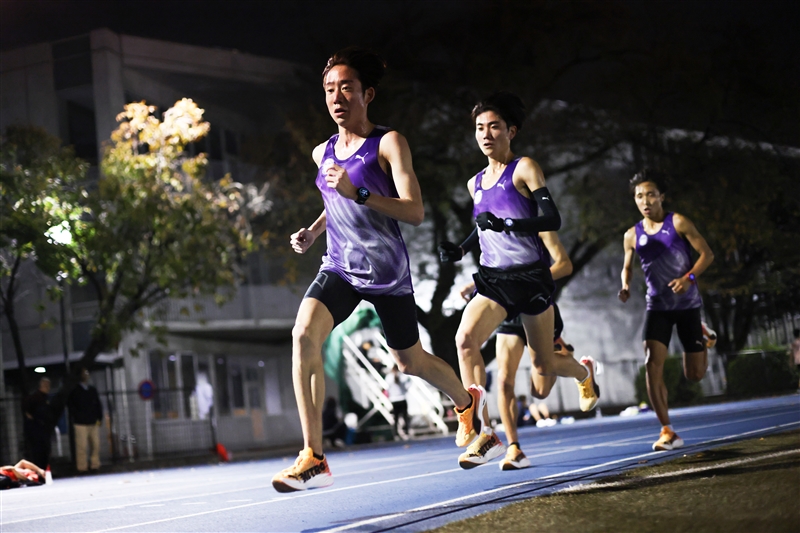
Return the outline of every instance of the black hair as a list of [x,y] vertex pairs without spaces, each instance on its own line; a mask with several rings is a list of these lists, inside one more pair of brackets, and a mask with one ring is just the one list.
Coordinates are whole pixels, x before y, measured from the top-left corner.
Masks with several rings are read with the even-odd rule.
[[650,182],[654,184],[660,193],[665,193],[667,188],[667,184],[669,180],[667,175],[663,172],[653,169],[645,168],[638,172],[629,180],[629,190],[631,194],[635,193],[636,187],[642,183],[646,182]]
[[335,52],[329,59],[322,73],[323,84],[328,73],[334,66],[343,65],[353,68],[358,73],[358,78],[362,85],[362,90],[366,91],[370,87],[377,88],[385,72],[386,64],[384,60],[377,54],[369,50],[355,46],[351,46]]
[[477,103],[472,110],[471,117],[474,124],[478,116],[488,111],[492,111],[498,114],[506,123],[508,127],[516,126],[518,132],[521,130],[526,117],[525,106],[521,99],[515,94],[504,91],[500,91],[492,94]]

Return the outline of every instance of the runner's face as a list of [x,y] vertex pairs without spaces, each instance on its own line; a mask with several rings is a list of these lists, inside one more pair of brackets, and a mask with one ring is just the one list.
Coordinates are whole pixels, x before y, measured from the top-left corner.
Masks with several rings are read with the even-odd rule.
[[634,197],[637,207],[644,218],[659,218],[663,211],[662,203],[664,199],[664,195],[659,192],[655,184],[651,182],[643,182],[636,186],[634,193]]
[[488,157],[494,157],[500,159],[510,151],[510,143],[516,133],[516,126],[509,128],[506,123],[498,114],[493,111],[487,111],[477,116],[475,122],[475,134],[478,145],[482,152]]
[[325,77],[324,88],[326,96],[326,103],[330,114],[334,121],[342,127],[366,119],[367,106],[374,96],[374,88],[369,88],[364,92],[356,70],[344,65],[337,65],[332,68]]

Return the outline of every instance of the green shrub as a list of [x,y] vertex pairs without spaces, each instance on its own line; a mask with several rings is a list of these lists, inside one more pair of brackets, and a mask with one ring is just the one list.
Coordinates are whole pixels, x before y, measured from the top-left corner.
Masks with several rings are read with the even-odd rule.
[[777,351],[739,354],[729,363],[727,371],[728,389],[728,395],[737,397],[758,395],[795,390],[798,385],[798,373],[785,351]]
[[[699,402],[703,397],[702,387],[699,382],[693,383],[686,379],[683,370],[683,363],[682,356],[671,356],[665,361],[664,368],[664,382],[667,388],[668,394],[668,402],[670,406],[692,404]],[[635,385],[636,389],[637,401],[650,403],[647,392],[646,381],[646,367],[642,366],[636,379]]]

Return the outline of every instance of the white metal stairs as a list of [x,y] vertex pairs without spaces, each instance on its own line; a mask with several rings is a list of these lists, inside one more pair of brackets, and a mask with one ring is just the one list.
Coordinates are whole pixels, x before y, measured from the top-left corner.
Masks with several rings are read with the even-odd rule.
[[[358,420],[357,429],[361,429],[367,421],[379,414],[391,426],[395,425],[391,404],[384,392],[387,388],[386,380],[359,348],[351,336],[344,335],[342,350],[345,363],[345,376],[354,400],[367,409],[367,413]],[[441,393],[422,379],[409,375],[410,380],[407,395],[409,413],[414,421],[407,430],[410,436],[419,436],[427,434],[449,434],[449,429],[446,420],[446,414],[449,406],[443,403]],[[378,349],[373,352],[386,368],[391,368],[395,362],[382,335],[373,332],[369,339],[378,341]]]

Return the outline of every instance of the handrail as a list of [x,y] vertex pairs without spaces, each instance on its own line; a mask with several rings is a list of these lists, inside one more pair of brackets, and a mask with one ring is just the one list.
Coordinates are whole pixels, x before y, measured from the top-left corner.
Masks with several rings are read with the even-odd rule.
[[[408,392],[417,397],[418,402],[427,408],[430,421],[445,435],[449,434],[449,429],[444,419],[446,409],[442,403],[440,394],[431,390],[425,381],[415,376],[410,376],[412,385]],[[389,347],[382,335],[376,334],[375,336],[383,349],[381,353],[382,357],[382,362],[387,366],[391,366],[395,363],[389,352]]]
[[365,416],[360,419],[357,425],[358,430],[375,412],[379,412],[390,424],[394,425],[394,417],[391,410],[391,404],[383,393],[386,383],[383,377],[364,356],[349,336],[343,336],[345,347],[342,351],[343,355],[348,362],[347,369],[354,377],[358,383],[364,390],[373,407]]

